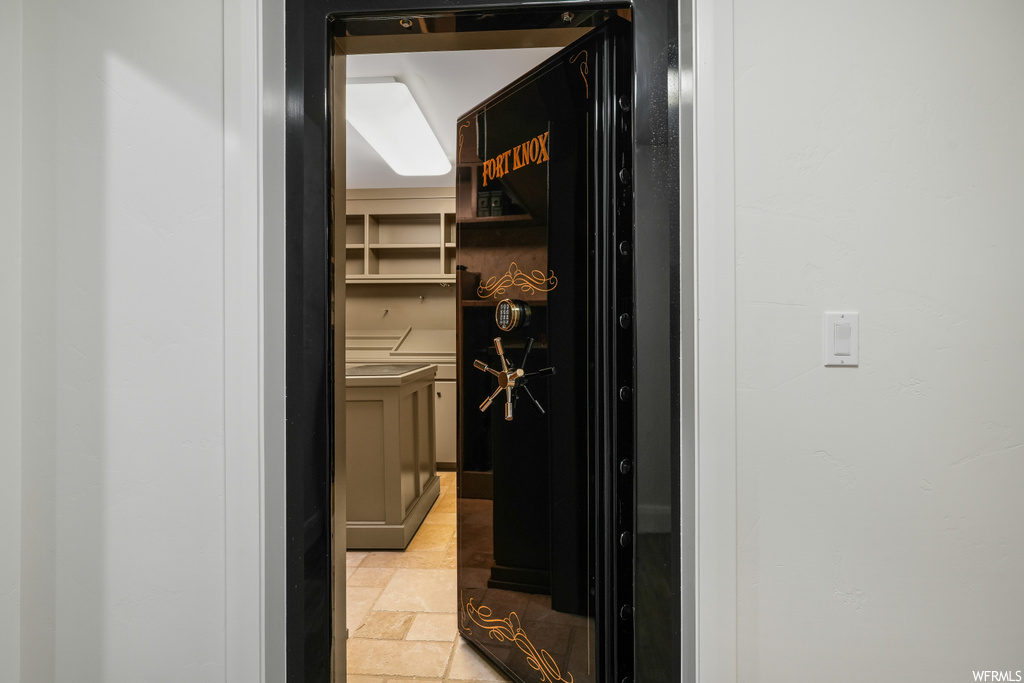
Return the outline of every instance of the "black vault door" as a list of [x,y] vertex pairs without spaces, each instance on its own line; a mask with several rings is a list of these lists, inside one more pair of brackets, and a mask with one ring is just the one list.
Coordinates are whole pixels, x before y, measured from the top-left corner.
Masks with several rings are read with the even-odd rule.
[[458,596],[461,633],[516,680],[579,683],[623,680],[633,669],[632,601],[634,502],[632,477],[633,440],[632,232],[630,111],[632,84],[630,25],[618,18],[591,32],[459,119],[458,125],[457,215],[459,398]]

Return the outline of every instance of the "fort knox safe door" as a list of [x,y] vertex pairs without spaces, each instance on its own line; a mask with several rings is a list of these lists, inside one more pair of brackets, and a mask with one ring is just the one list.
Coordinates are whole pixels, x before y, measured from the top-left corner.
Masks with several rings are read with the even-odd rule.
[[634,670],[632,613],[635,499],[631,473],[634,444],[634,381],[631,144],[632,55],[629,22],[616,18],[598,27],[458,120],[457,219],[459,411],[458,496],[458,608],[460,633],[515,680],[572,683],[620,681]]

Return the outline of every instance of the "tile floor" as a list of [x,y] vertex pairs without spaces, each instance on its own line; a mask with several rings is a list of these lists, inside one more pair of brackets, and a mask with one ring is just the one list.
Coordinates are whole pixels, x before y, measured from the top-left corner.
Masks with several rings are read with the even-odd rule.
[[456,492],[454,473],[441,472],[441,494],[406,551],[347,552],[346,556],[347,592],[347,621],[349,630],[347,670],[349,683],[439,683],[443,681],[510,681],[457,635],[456,566]]

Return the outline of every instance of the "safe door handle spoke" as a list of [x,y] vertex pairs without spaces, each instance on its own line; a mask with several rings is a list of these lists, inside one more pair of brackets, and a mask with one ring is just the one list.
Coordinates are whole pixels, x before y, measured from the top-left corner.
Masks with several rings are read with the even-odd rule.
[[[506,397],[504,415],[506,421],[514,421],[514,405],[518,400],[518,390],[521,388],[540,415],[546,415],[543,407],[526,386],[527,379],[531,377],[540,377],[554,374],[554,368],[550,367],[531,373],[526,373],[522,367],[517,368],[509,360],[505,354],[501,338],[497,337],[492,340],[503,369],[499,370],[490,367],[486,362],[479,360],[474,361],[473,366],[480,371],[486,372],[496,377],[498,385],[494,392],[480,404],[480,411],[484,412],[490,408],[496,398],[504,391]],[[523,361],[524,366],[534,343],[534,338],[527,338]]]

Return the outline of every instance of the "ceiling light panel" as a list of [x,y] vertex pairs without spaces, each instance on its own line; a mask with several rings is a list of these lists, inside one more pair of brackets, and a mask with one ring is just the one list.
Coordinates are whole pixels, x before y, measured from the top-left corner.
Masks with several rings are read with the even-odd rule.
[[406,176],[435,176],[447,174],[451,169],[451,164],[407,86],[398,82],[347,83],[346,92],[346,119],[398,175]]

